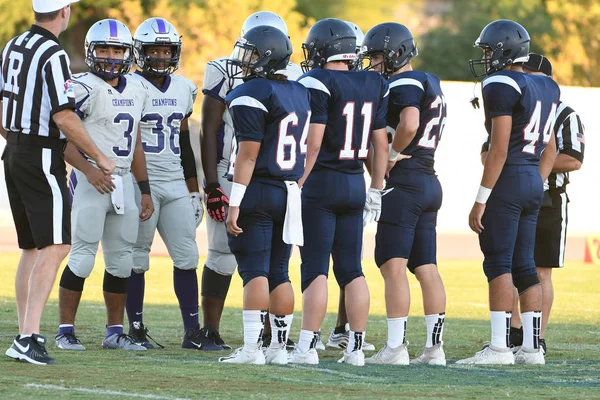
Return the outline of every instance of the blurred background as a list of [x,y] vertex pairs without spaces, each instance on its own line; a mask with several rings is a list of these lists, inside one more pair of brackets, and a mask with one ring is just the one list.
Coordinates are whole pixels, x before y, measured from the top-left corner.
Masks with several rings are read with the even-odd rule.
[[[448,122],[436,156],[436,167],[444,189],[444,203],[438,219],[441,257],[466,256],[480,257],[476,236],[468,230],[467,217],[478,187],[482,169],[479,159],[479,149],[486,135],[483,126],[483,110],[473,110],[469,102],[472,95],[480,93],[479,86],[474,85],[467,61],[481,56],[480,50],[472,47],[482,28],[490,21],[501,18],[513,19],[525,26],[532,38],[531,51],[542,53],[552,61],[556,80],[561,86],[563,100],[580,114],[586,129],[586,154],[582,170],[572,174],[569,189],[571,204],[569,219],[569,240],[574,244],[567,246],[567,258],[583,258],[586,239],[600,232],[600,217],[598,212],[600,157],[598,110],[600,83],[600,0],[483,0],[475,2],[464,0],[236,0],[84,0],[73,5],[69,29],[61,35],[61,41],[71,58],[73,72],[84,72],[84,40],[88,27],[102,18],[116,18],[128,25],[133,34],[140,23],[151,16],[160,16],[172,22],[182,36],[183,46],[182,64],[177,73],[186,76],[201,88],[206,62],[229,55],[245,18],[254,11],[269,10],[278,14],[286,21],[295,51],[291,60],[299,64],[303,56],[301,45],[310,26],[319,19],[333,17],[354,22],[365,32],[377,23],[389,21],[399,22],[409,27],[415,35],[420,55],[414,59],[413,67],[441,76],[448,105]],[[30,0],[0,0],[3,22],[0,26],[0,46],[29,26],[33,19]],[[9,238],[12,226],[4,182],[0,186],[0,225],[6,225],[5,235],[0,227],[0,250]],[[199,94],[191,124],[196,156],[199,165],[198,129],[202,99]],[[202,252],[207,243],[200,227],[198,243]],[[369,226],[366,233],[373,232],[376,226]]]

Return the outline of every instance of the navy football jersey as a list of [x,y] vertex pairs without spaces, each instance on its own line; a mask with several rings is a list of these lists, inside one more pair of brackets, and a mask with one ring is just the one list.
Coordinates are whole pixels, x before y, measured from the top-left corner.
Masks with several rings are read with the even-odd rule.
[[482,86],[485,115],[486,119],[485,124],[488,134],[491,134],[491,119],[497,116],[512,115],[512,128],[506,163],[508,165],[539,165],[540,157],[542,152],[551,138],[556,117],[556,113],[560,95],[559,87],[551,78],[544,76],[527,74],[515,71],[499,71],[483,80]]
[[440,79],[435,75],[419,71],[407,71],[393,76],[389,79],[390,95],[387,117],[388,130],[394,135],[399,122],[399,117],[402,110],[407,107],[416,107],[420,112],[420,120],[419,127],[411,143],[401,153],[412,157],[397,163],[391,172],[391,178],[395,172],[401,173],[405,169],[421,171],[430,174],[434,174],[434,159],[435,151],[440,140],[446,121],[446,101],[440,86]]
[[[256,162],[253,177],[273,179],[279,181],[297,181],[304,173],[305,156],[301,151],[300,142],[304,132],[308,132],[310,117],[310,94],[306,88],[294,81],[280,82],[262,78],[257,78],[248,81],[237,87],[227,95],[226,99],[233,121],[236,142],[249,141],[261,142],[261,146]],[[233,154],[230,158],[230,173],[232,176],[235,159]]]
[[382,129],[386,126],[386,115],[389,91],[387,81],[377,73],[373,71],[343,71],[320,69],[313,69],[299,78],[298,82],[302,84],[309,89],[311,96],[311,123],[326,124],[322,146],[314,169],[327,168],[342,171],[348,173],[363,173],[363,164],[368,155],[370,144],[370,137],[373,130]]

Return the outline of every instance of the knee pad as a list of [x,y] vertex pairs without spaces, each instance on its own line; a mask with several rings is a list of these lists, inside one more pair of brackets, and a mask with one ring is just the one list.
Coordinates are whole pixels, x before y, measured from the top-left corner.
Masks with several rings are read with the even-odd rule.
[[304,292],[310,285],[313,281],[321,275],[323,275],[327,278],[328,278],[328,274],[322,273],[315,273],[310,275],[306,274],[302,274],[301,287],[301,291]]
[[283,272],[283,271],[274,274],[270,274],[269,279],[269,292],[272,292],[274,290],[280,285],[284,283],[290,282],[289,276],[287,271]]
[[488,282],[489,282],[499,276],[506,274],[512,273],[512,270],[510,266],[486,265],[485,260],[484,261],[483,268]]
[[149,256],[149,252],[141,249],[134,248],[132,255],[134,268],[131,270],[138,274],[146,273],[149,269],[149,262],[150,258]]
[[252,280],[259,277],[264,277],[268,279],[268,274],[263,271],[252,270],[246,271],[242,270],[240,271],[239,269],[239,273],[241,277],[243,282],[243,286],[245,286]]
[[225,300],[229,289],[232,277],[231,275],[222,275],[212,270],[206,266],[204,266],[202,275],[201,290],[201,295],[204,297],[213,297]]
[[519,276],[513,276],[513,284],[517,289],[520,296],[523,293],[528,289],[533,286],[540,284],[539,278],[537,274],[531,274],[533,275]]
[[103,283],[103,291],[110,293],[121,294],[127,294],[127,288],[128,278],[120,278],[112,275],[107,271],[105,271]]
[[108,251],[104,250],[105,267],[105,271],[116,277],[123,278],[127,278],[131,275],[133,268],[133,258],[131,252],[126,252]]
[[346,285],[347,285],[357,278],[365,276],[361,270],[357,270],[359,271],[346,271],[345,273],[341,274],[335,274],[336,280],[340,288],[340,289],[344,289]]
[[219,274],[224,275],[233,275],[237,266],[237,262],[235,256],[231,253],[220,252],[215,250],[209,249],[205,262],[205,266],[209,269]]
[[68,265],[64,269],[60,282],[60,287],[73,291],[78,292],[82,292],[84,287],[85,279],[77,276],[72,272]]

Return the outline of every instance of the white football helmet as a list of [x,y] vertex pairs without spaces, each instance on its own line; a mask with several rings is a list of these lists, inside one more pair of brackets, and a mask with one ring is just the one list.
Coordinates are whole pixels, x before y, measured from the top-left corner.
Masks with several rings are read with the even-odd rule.
[[[85,61],[91,72],[105,80],[111,80],[128,73],[134,61],[132,52],[133,48],[132,36],[126,25],[114,19],[104,19],[91,26],[86,35],[84,47],[86,56]],[[124,49],[124,55],[123,59],[116,59],[96,56],[96,46],[103,46],[120,47]]]
[[360,28],[355,24],[354,23],[349,21],[345,21],[352,29],[355,34],[356,40],[356,48],[357,54],[360,50],[364,39],[364,34]]
[[258,26],[265,25],[273,27],[283,32],[287,36],[289,37],[288,29],[286,24],[280,16],[272,12],[268,11],[260,11],[252,14],[248,17],[246,19],[242,26],[240,37],[244,37],[245,33],[251,29]]
[[[175,27],[164,18],[153,17],[146,20],[138,27],[134,35],[133,50],[136,64],[139,68],[153,76],[160,77],[171,74],[178,69],[180,60],[182,43],[179,35]],[[172,50],[170,58],[164,58],[152,57],[146,54],[146,47],[150,46],[170,46]]]

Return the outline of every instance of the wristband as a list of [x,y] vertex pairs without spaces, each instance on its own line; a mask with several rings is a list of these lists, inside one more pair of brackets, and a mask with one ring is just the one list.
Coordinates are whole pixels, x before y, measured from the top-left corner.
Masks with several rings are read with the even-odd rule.
[[141,181],[137,182],[139,188],[142,195],[151,195],[150,185],[148,180],[143,180],[145,181]]
[[230,207],[239,207],[244,197],[247,186],[244,185],[239,183],[233,182],[231,192],[230,199],[229,197],[230,202],[230,204],[229,202]]
[[395,151],[393,148],[394,147],[390,144],[389,152],[388,161],[395,161],[398,156],[400,153]]
[[482,204],[486,204],[487,201],[492,191],[492,189],[490,189],[481,185],[480,186],[475,202]]

